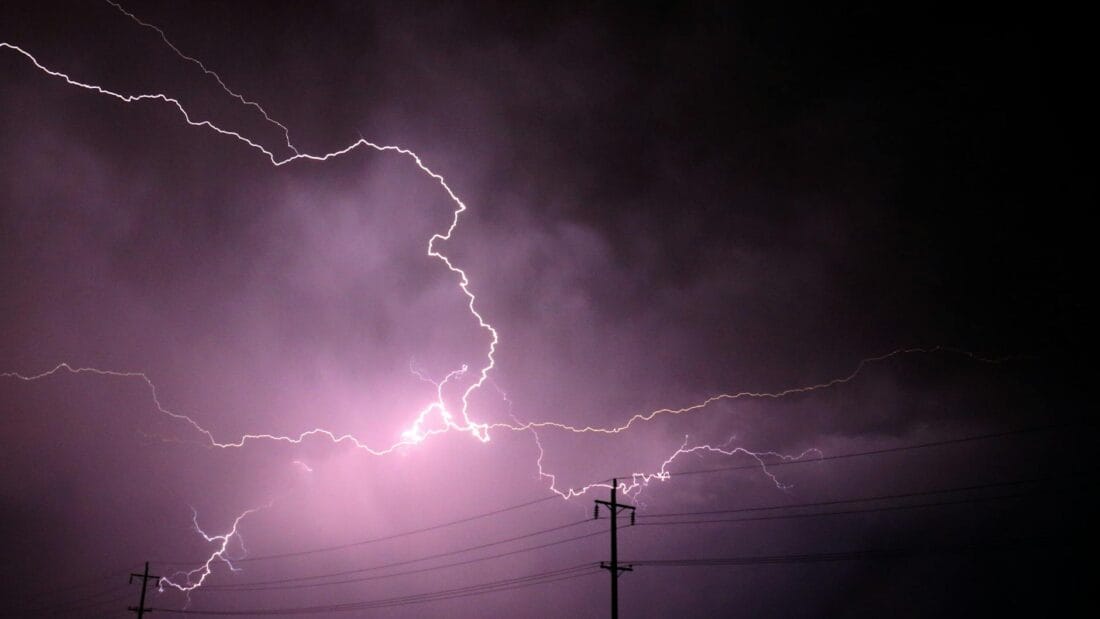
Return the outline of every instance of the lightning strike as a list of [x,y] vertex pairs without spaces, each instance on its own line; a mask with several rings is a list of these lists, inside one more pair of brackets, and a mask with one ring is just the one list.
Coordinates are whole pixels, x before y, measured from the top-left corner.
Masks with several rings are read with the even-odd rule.
[[[362,137],[342,148],[322,154],[303,153],[291,143],[289,128],[272,118],[263,107],[229,88],[218,74],[174,45],[160,28],[143,21],[112,0],[106,2],[144,28],[152,29],[178,57],[196,65],[228,94],[242,104],[257,110],[267,121],[281,130],[291,155],[280,157],[268,148],[241,133],[192,116],[178,99],[163,93],[123,94],[44,66],[35,56],[18,45],[0,41],[0,47],[24,57],[38,70],[73,87],[93,92],[129,105],[153,101],[173,107],[188,125],[205,129],[236,140],[266,157],[275,168],[299,161],[325,162],[362,149],[406,157],[443,189],[453,205],[449,224],[427,240],[427,255],[443,264],[454,276],[472,318],[489,339],[484,363],[473,371],[473,380],[463,388],[458,411],[449,410],[442,395],[445,388],[466,377],[470,370],[466,365],[447,374],[441,381],[433,381],[412,367],[413,374],[435,386],[435,398],[418,411],[411,424],[393,444],[372,447],[350,433],[338,433],[320,427],[306,430],[295,436],[260,433],[243,434],[235,440],[219,440],[214,433],[187,415],[170,410],[161,402],[155,383],[143,372],[109,370],[61,363],[39,374],[4,372],[1,377],[31,382],[47,379],[60,373],[140,380],[148,387],[154,407],[162,414],[187,424],[215,448],[241,448],[254,440],[298,444],[315,437],[326,439],[337,445],[346,443],[377,457],[423,442],[433,436],[453,431],[469,434],[483,443],[490,441],[490,429],[532,433],[538,450],[537,466],[539,478],[549,480],[550,490],[565,500],[581,496],[595,488],[611,488],[607,480],[576,488],[558,489],[556,476],[543,469],[544,449],[537,431],[547,429],[580,434],[618,434],[662,416],[678,416],[699,412],[718,402],[748,399],[777,399],[838,387],[854,380],[870,365],[903,355],[948,352],[966,355],[978,361],[998,362],[948,347],[904,348],[859,361],[850,373],[824,382],[772,392],[744,391],[718,394],[681,408],[664,408],[634,415],[618,426],[581,426],[553,421],[479,423],[470,417],[470,397],[487,382],[496,362],[495,356],[500,339],[497,331],[481,314],[467,274],[438,248],[450,239],[467,207],[442,175],[429,168],[417,153],[402,146],[377,144]],[[672,475],[667,469],[679,457],[692,454],[746,455],[757,460],[763,472],[780,489],[786,487],[767,467],[766,457],[795,461],[819,452],[813,448],[795,456],[769,452],[754,452],[740,446],[700,444],[689,446],[688,439],[661,463],[655,472],[634,472],[618,486],[627,496],[654,481],[667,481]],[[227,553],[232,539],[240,543],[239,526],[242,520],[262,507],[240,513],[227,533],[211,536],[199,526],[197,512],[193,517],[194,529],[208,542],[217,546],[202,566],[161,579],[160,590],[170,587],[186,593],[202,586],[219,562],[236,571]],[[303,462],[293,461],[307,471],[312,469]]]
[[282,123],[273,119],[259,103],[247,99],[242,95],[232,90],[222,79],[219,74],[205,66],[200,60],[184,53],[174,44],[169,40],[164,30],[157,26],[144,21],[113,0],[104,0],[111,6],[136,23],[157,33],[163,43],[173,51],[178,57],[199,67],[203,73],[213,78],[224,92],[244,105],[257,110],[265,119],[269,123],[279,128],[283,133],[287,148],[296,155],[300,154],[297,148],[292,144],[288,128]]
[[[450,241],[462,215],[468,208],[449,185],[444,177],[428,167],[418,154],[404,147],[392,145],[381,145],[362,138],[340,149],[319,155],[298,152],[282,159],[262,145],[235,131],[219,127],[209,120],[195,120],[178,99],[162,93],[130,95],[119,93],[97,85],[76,80],[64,72],[51,69],[40,63],[34,55],[17,45],[0,41],[0,49],[9,49],[25,57],[39,70],[72,86],[114,98],[124,103],[138,103],[148,101],[158,101],[169,104],[177,110],[188,125],[207,128],[219,134],[234,138],[263,154],[276,168],[300,160],[324,162],[347,154],[361,148],[369,148],[381,153],[397,153],[411,159],[420,170],[439,184],[454,205],[450,222],[444,231],[433,234],[428,241],[427,255],[438,260],[457,277],[460,290],[467,300],[467,308],[481,329],[490,336],[486,363],[477,371],[477,379],[464,390],[461,398],[460,423],[454,421],[454,416],[441,404],[437,410],[444,418],[446,428],[469,433],[485,443],[489,440],[488,425],[472,422],[468,413],[470,396],[484,384],[495,364],[495,354],[499,341],[499,333],[476,308],[476,297],[471,289],[468,275],[437,248],[438,243]],[[362,446],[350,435],[337,436],[325,430],[316,429],[302,433],[296,441],[290,437],[279,437],[267,434],[249,435],[242,437],[242,441],[258,438],[295,442],[315,434],[325,434],[337,442],[348,440]],[[423,437],[414,427],[413,438],[406,438],[389,448],[370,452],[380,455],[403,445],[414,444],[434,432],[429,431]],[[185,418],[198,428],[198,424],[185,415],[171,414],[175,417]],[[237,444],[218,444],[214,440],[215,446],[241,446]],[[135,376],[141,373],[113,373]],[[148,382],[148,378],[140,374]]]
[[230,542],[235,538],[244,550],[238,529],[241,522],[245,517],[271,505],[259,508],[248,509],[235,518],[229,531],[220,535],[211,535],[205,532],[199,524],[197,511],[192,508],[193,514],[192,520],[195,531],[203,537],[205,541],[216,544],[217,548],[201,566],[189,571],[180,571],[169,577],[162,577],[158,587],[159,591],[164,592],[166,586],[188,593],[202,586],[213,571],[214,565],[220,562],[226,564],[231,571],[239,571],[232,563],[231,559],[227,555]]
[[550,421],[532,422],[516,425],[501,423],[488,424],[489,429],[502,428],[518,431],[542,428],[552,428],[575,433],[589,433],[616,434],[629,430],[636,422],[648,422],[659,416],[677,416],[697,412],[713,404],[723,401],[734,401],[744,399],[771,399],[775,400],[796,395],[802,395],[839,386],[851,382],[861,375],[867,366],[904,355],[921,354],[927,355],[942,352],[964,355],[976,361],[988,363],[999,363],[1014,357],[994,358],[982,357],[971,352],[945,346],[900,348],[878,356],[861,359],[849,374],[811,385],[791,387],[779,391],[769,392],[745,391],[719,394],[709,397],[702,401],[680,408],[664,408],[633,415],[624,424],[617,426],[578,426]]
[[[783,454],[775,451],[755,452],[743,447],[728,447],[733,440],[732,436],[725,444],[718,446],[703,443],[688,447],[689,437],[685,436],[683,444],[663,461],[655,472],[634,472],[619,478],[627,478],[631,481],[620,481],[616,488],[626,496],[635,495],[654,481],[668,481],[673,476],[667,469],[679,456],[704,453],[720,454],[726,456],[746,455],[752,458],[758,463],[763,474],[770,479],[777,489],[786,490],[793,486],[784,483],[768,469],[767,456],[787,462],[802,460],[812,455],[821,456],[822,452],[816,448],[810,448],[796,455]],[[557,475],[548,472],[543,468],[544,448],[537,432],[534,427],[527,427],[534,437],[538,452],[536,463],[539,478],[549,480],[549,489],[564,500],[579,497],[594,489],[608,489],[612,487],[608,479],[575,488],[558,489],[557,484]]]
[[[210,121],[193,119],[179,100],[162,93],[130,95],[112,91],[98,85],[77,80],[63,72],[42,65],[33,54],[14,44],[0,41],[0,47],[24,56],[39,70],[72,86],[114,98],[124,103],[157,101],[174,106],[188,125],[210,129],[219,134],[234,138],[266,156],[275,167],[301,160],[324,162],[364,147],[383,153],[392,152],[410,158],[420,170],[438,183],[454,205],[450,222],[444,231],[433,234],[428,241],[427,255],[438,260],[457,277],[459,288],[467,300],[467,308],[479,327],[490,336],[485,364],[477,370],[477,378],[463,390],[458,417],[449,410],[442,397],[443,387],[469,371],[467,365],[452,372],[436,386],[436,399],[420,410],[409,428],[402,433],[399,440],[385,447],[371,447],[352,434],[335,432],[322,428],[305,430],[296,436],[265,433],[243,434],[235,441],[218,441],[212,432],[187,415],[171,411],[160,402],[154,382],[143,372],[119,371],[59,364],[51,370],[35,375],[6,372],[1,376],[29,381],[43,379],[60,372],[140,379],[148,386],[157,411],[186,423],[208,439],[211,446],[221,448],[239,448],[251,441],[264,440],[296,444],[315,436],[326,437],[335,444],[348,443],[373,455],[386,455],[400,448],[417,444],[432,436],[453,430],[470,434],[482,442],[489,442],[491,429],[522,431],[549,428],[576,433],[616,434],[626,431],[639,422],[647,422],[664,415],[678,416],[699,411],[717,402],[744,399],[775,399],[834,387],[852,381],[870,364],[905,354],[950,351],[981,359],[973,354],[944,347],[898,349],[879,356],[862,359],[850,374],[813,385],[794,387],[775,392],[752,392],[722,393],[682,408],[664,408],[634,415],[619,426],[581,426],[553,421],[539,421],[515,424],[502,422],[482,423],[473,421],[468,413],[471,394],[483,386],[495,364],[495,353],[500,340],[498,332],[478,310],[467,274],[436,247],[451,238],[462,215],[468,208],[440,174],[429,168],[415,152],[400,146],[378,144],[362,138],[340,149],[319,155],[299,152],[291,143],[285,125],[273,120],[262,107],[230,89],[219,76],[200,61],[185,54],[169,41],[162,30],[141,20],[111,0],[106,1],[142,26],[156,31],[164,42],[180,57],[198,65],[204,72],[212,76],[227,93],[243,103],[257,108],[269,121],[285,130],[288,146],[295,154],[281,159],[268,149],[238,132],[220,127]],[[431,417],[437,417],[442,425],[429,428],[427,424]]]

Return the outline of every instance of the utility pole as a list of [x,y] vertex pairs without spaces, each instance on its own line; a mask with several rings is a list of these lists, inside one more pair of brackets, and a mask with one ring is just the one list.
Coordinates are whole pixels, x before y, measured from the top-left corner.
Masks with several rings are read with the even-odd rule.
[[140,574],[134,573],[130,573],[129,583],[133,584],[134,578],[136,577],[141,579],[142,588],[141,588],[139,605],[136,607],[132,606],[128,607],[128,610],[137,614],[138,619],[141,619],[146,612],[152,612],[152,610],[145,607],[145,602],[147,586],[149,580],[153,580],[159,583],[161,577],[149,574],[149,563],[145,561],[144,572]]
[[598,519],[600,505],[606,506],[611,515],[610,520],[611,559],[609,563],[601,561],[600,568],[609,570],[611,578],[611,619],[618,619],[618,579],[623,571],[633,571],[631,566],[619,566],[617,550],[617,515],[622,510],[630,510],[631,522],[632,527],[635,522],[635,507],[617,502],[617,479],[613,479],[610,494],[610,501],[595,500],[594,517]]

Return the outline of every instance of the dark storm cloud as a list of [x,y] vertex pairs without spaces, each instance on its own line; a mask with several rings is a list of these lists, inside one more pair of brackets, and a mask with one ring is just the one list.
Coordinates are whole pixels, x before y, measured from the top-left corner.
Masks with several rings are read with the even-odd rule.
[[[692,404],[718,392],[780,390],[848,375],[863,358],[902,346],[943,344],[1028,358],[993,365],[952,353],[906,355],[872,365],[843,387],[777,400],[737,400],[607,437],[541,430],[545,466],[564,488],[635,470],[654,471],[684,440],[794,453],[816,446],[825,456],[1064,422],[1079,416],[1074,331],[1084,310],[1073,282],[1084,262],[1083,229],[1066,231],[1060,133],[1040,126],[1052,107],[1031,81],[1060,49],[1040,46],[1041,25],[1005,12],[895,13],[872,7],[389,5],[332,4],[320,7],[155,3],[130,7],[283,122],[302,150],[325,153],[359,138],[410,147],[472,207],[442,249],[469,273],[480,309],[501,333],[497,367],[470,410],[479,419],[618,425],[637,412]],[[463,364],[479,368],[487,345],[450,273],[425,253],[428,238],[448,225],[452,206],[442,189],[405,157],[362,151],[322,164],[304,161],[277,168],[243,143],[185,124],[171,105],[127,105],[64,85],[0,49],[2,370],[35,373],[61,362],[148,373],[165,407],[190,415],[225,442],[255,430],[290,435],[322,425],[380,448],[394,441],[435,393],[409,366],[437,379]],[[163,574],[210,551],[191,526],[192,508],[207,532],[223,532],[244,509],[267,506],[242,521],[243,546],[254,556],[340,544],[453,519],[546,495],[532,434],[498,431],[487,445],[455,432],[383,459],[320,440],[211,449],[194,430],[157,412],[142,381],[63,375],[33,383],[0,381],[5,446],[1,486],[6,604],[32,615],[31,575],[46,574],[105,590],[147,558]],[[1008,603],[1029,577],[993,554],[933,559],[663,571],[644,567],[621,580],[629,616],[808,616],[954,615]],[[772,469],[784,491],[758,469],[678,477],[637,496],[641,514],[808,502],[1069,475],[1081,467],[1066,433],[1037,434]],[[792,554],[1026,538],[1073,530],[1073,490],[877,514],[635,529],[623,533],[624,555],[634,559]],[[281,157],[283,134],[107,4],[4,7],[0,40],[23,46],[50,66],[124,92],[169,92],[199,117],[239,130]],[[362,568],[591,517],[588,496],[393,543],[215,571],[213,585]],[[195,608],[290,607],[429,591],[607,558],[603,537],[460,570],[321,590],[194,594]],[[606,581],[592,577],[510,593],[388,610],[393,616],[605,616]],[[753,464],[746,456],[678,459],[672,471]],[[1023,604],[1040,604],[1050,582],[1039,576]],[[168,594],[155,604],[179,608],[184,599]]]

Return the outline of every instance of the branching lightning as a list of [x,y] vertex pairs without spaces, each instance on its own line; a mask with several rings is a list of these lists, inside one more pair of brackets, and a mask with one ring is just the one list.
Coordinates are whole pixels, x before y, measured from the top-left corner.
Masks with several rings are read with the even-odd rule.
[[282,123],[273,119],[263,107],[258,103],[247,99],[242,95],[232,90],[222,79],[219,74],[208,68],[197,58],[187,55],[169,40],[165,32],[156,25],[145,22],[113,0],[104,0],[110,5],[136,23],[157,33],[164,44],[168,47],[179,57],[199,67],[203,73],[213,78],[224,92],[244,105],[255,109],[264,117],[266,121],[278,127],[283,133],[286,146],[296,155],[300,154],[297,148],[292,144],[289,133],[289,129]]
[[719,394],[709,397],[702,401],[680,408],[664,408],[633,415],[623,425],[609,427],[593,426],[578,426],[550,421],[530,422],[517,426],[510,424],[499,423],[489,424],[489,429],[502,428],[517,430],[552,428],[577,433],[617,434],[629,430],[636,422],[647,422],[664,415],[676,416],[697,412],[715,403],[745,399],[778,399],[836,387],[853,381],[870,365],[904,355],[946,352],[964,355],[981,362],[994,363],[1006,360],[982,357],[959,349],[941,346],[927,348],[917,347],[896,349],[881,355],[862,359],[849,374],[812,385],[792,387],[772,392],[761,392],[745,391]]
[[215,544],[217,548],[201,566],[189,571],[180,571],[169,577],[161,577],[158,589],[163,592],[168,587],[187,593],[202,586],[208,577],[212,574],[214,566],[218,563],[224,563],[231,571],[239,571],[227,555],[230,543],[235,539],[243,551],[245,550],[241,536],[238,529],[241,522],[245,517],[264,508],[253,508],[245,511],[237,516],[228,532],[218,535],[211,535],[205,532],[199,524],[197,511],[192,508],[193,516],[192,520],[195,531],[208,542]]
[[[791,487],[784,483],[768,469],[767,457],[772,457],[782,461],[798,461],[813,455],[821,456],[821,451],[815,448],[810,448],[797,455],[782,454],[775,451],[755,452],[743,447],[729,448],[733,440],[732,436],[725,444],[718,446],[703,444],[688,446],[689,438],[685,436],[683,444],[662,462],[656,472],[635,472],[618,482],[617,489],[626,495],[639,492],[652,481],[667,481],[672,475],[667,468],[680,456],[703,453],[714,453],[726,456],[745,455],[750,457],[758,463],[762,472],[780,489],[787,489]],[[534,436],[538,452],[537,465],[539,477],[549,480],[551,491],[566,500],[581,496],[594,489],[609,489],[613,486],[608,479],[576,488],[558,489],[556,482],[556,475],[545,471],[542,464],[545,452],[538,434],[534,427],[527,427]]]
[[[903,355],[944,351],[968,355],[982,361],[994,361],[944,347],[898,349],[879,356],[863,359],[846,375],[820,383],[769,392],[744,391],[718,394],[681,408],[664,408],[634,415],[616,426],[582,426],[552,421],[479,423],[470,417],[470,397],[487,382],[496,362],[495,355],[500,340],[498,332],[481,314],[467,274],[438,248],[451,238],[467,205],[457,196],[444,177],[427,166],[418,154],[402,146],[378,144],[361,138],[340,149],[321,154],[303,153],[291,143],[289,128],[272,118],[263,107],[230,89],[219,75],[175,46],[161,29],[140,19],[112,0],[105,1],[142,27],[154,30],[165,44],[182,59],[195,64],[235,100],[258,111],[267,121],[281,130],[291,155],[282,157],[238,131],[221,127],[209,120],[194,118],[178,99],[163,93],[123,94],[93,83],[80,81],[63,72],[44,66],[32,53],[15,44],[0,41],[0,48],[19,54],[45,75],[64,81],[68,85],[132,104],[156,102],[174,107],[189,126],[204,128],[234,139],[265,156],[276,168],[300,160],[323,162],[363,149],[405,156],[444,190],[454,206],[446,229],[432,235],[427,242],[427,255],[441,262],[454,275],[471,317],[489,338],[484,362],[472,372],[467,365],[452,371],[440,381],[433,381],[411,368],[416,375],[435,386],[435,398],[419,409],[408,428],[392,443],[372,446],[354,435],[316,427],[291,436],[259,432],[244,434],[234,440],[222,439],[188,415],[172,411],[162,403],[153,380],[144,372],[109,370],[61,363],[42,373],[4,372],[1,377],[26,381],[41,381],[62,373],[137,380],[145,383],[157,412],[182,422],[204,437],[211,447],[227,449],[245,447],[249,442],[268,441],[295,444],[315,438],[348,445],[379,457],[420,443],[433,436],[453,431],[469,434],[483,443],[490,441],[490,430],[531,432],[538,450],[537,467],[539,476],[549,481],[550,489],[564,499],[576,498],[595,488],[611,488],[607,480],[576,488],[559,489],[555,475],[543,469],[544,450],[538,431],[551,430],[580,434],[618,434],[658,417],[686,415],[699,412],[719,402],[747,399],[777,399],[833,388],[855,380],[869,365]],[[670,479],[669,466],[679,457],[690,454],[748,455],[759,463],[763,472],[780,488],[785,486],[768,470],[765,458],[798,459],[814,455],[814,448],[793,457],[773,452],[754,452],[744,448],[707,444],[689,445],[686,437],[684,443],[663,461],[655,472],[636,472],[619,484],[624,493],[634,492],[654,480]],[[196,531],[217,548],[200,567],[161,580],[161,589],[173,588],[186,593],[202,586],[218,562],[236,570],[226,552],[234,539],[240,542],[238,527],[243,519],[260,508],[243,511],[224,535],[209,535],[199,526],[197,512],[192,520]],[[474,377],[462,392],[460,410],[451,411],[443,398],[443,389],[470,375]],[[293,461],[305,470],[312,470],[303,461]]]

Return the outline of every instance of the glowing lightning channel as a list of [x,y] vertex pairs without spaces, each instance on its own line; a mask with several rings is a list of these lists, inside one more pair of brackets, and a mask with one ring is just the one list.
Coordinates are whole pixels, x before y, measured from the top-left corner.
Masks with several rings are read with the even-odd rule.
[[[649,473],[645,472],[633,472],[627,477],[630,481],[620,480],[617,488],[625,495],[629,495],[633,492],[639,492],[653,481],[668,481],[672,475],[667,469],[679,456],[701,453],[713,453],[727,456],[746,455],[754,459],[759,465],[761,470],[779,490],[787,490],[793,486],[781,482],[777,476],[769,470],[765,456],[772,457],[785,462],[800,461],[812,455],[822,456],[822,452],[816,448],[809,448],[797,455],[790,455],[772,451],[755,452],[743,447],[729,448],[734,436],[721,446],[713,446],[709,444],[701,444],[688,447],[689,437],[685,436],[683,444],[662,462],[657,471]],[[543,467],[544,449],[537,431],[532,427],[527,428],[534,437],[538,452],[536,463],[538,475],[541,479],[549,480],[549,490],[566,500],[579,497],[594,489],[611,489],[609,479],[574,488],[558,489],[557,484],[557,476],[546,471]]]
[[[179,57],[195,64],[205,73],[214,78],[227,94],[260,112],[266,120],[281,129],[291,155],[280,159],[269,149],[238,132],[220,127],[211,121],[194,119],[179,100],[161,93],[130,95],[122,94],[94,84],[79,81],[62,72],[45,67],[31,53],[14,44],[0,41],[0,49],[9,49],[30,61],[40,71],[76,87],[129,103],[156,101],[174,106],[189,126],[202,127],[232,138],[263,154],[276,168],[298,160],[325,162],[364,147],[382,153],[392,152],[410,158],[420,170],[441,185],[455,207],[446,230],[432,235],[427,244],[427,255],[440,261],[456,276],[470,312],[490,340],[485,364],[476,371],[477,379],[464,389],[458,418],[447,408],[443,396],[444,386],[468,373],[465,365],[436,383],[413,370],[418,376],[436,386],[436,399],[421,409],[410,427],[401,434],[400,440],[385,448],[372,448],[350,434],[337,434],[319,427],[291,436],[267,434],[244,434],[237,441],[219,442],[212,433],[189,416],[171,411],[160,402],[155,385],[145,373],[72,366],[64,362],[40,374],[2,373],[2,377],[34,382],[62,372],[142,380],[148,388],[158,412],[189,424],[216,448],[240,448],[250,441],[265,440],[297,444],[313,436],[328,437],[334,444],[347,443],[379,457],[402,447],[418,444],[431,436],[455,430],[470,434],[482,442],[488,442],[490,428],[532,432],[540,455],[537,460],[539,477],[549,479],[551,490],[564,499],[577,497],[594,488],[611,488],[606,481],[564,490],[558,489],[556,477],[542,468],[544,450],[536,430],[546,428],[575,433],[616,434],[660,416],[692,414],[718,402],[745,399],[777,399],[839,386],[857,378],[868,365],[902,355],[944,351],[967,355],[978,361],[995,362],[960,350],[943,347],[898,349],[880,356],[862,359],[850,374],[821,383],[773,392],[752,392],[722,393],[682,408],[665,408],[633,415],[623,425],[606,427],[574,425],[550,421],[505,423],[476,423],[469,416],[470,395],[485,384],[495,364],[495,354],[500,338],[495,328],[479,313],[467,274],[436,248],[438,244],[450,240],[462,214],[468,209],[442,176],[426,166],[417,153],[400,146],[377,144],[362,138],[341,149],[319,155],[300,152],[291,142],[288,127],[270,117],[264,108],[230,89],[217,74],[170,42],[162,29],[143,21],[112,0],[106,2],[143,27],[152,28]],[[789,460],[801,459],[817,451],[812,449],[794,457],[772,452],[753,452],[744,448],[703,444],[689,447],[686,437],[682,446],[665,459],[655,473],[631,473],[629,482],[621,482],[620,489],[628,495],[654,480],[669,480],[668,466],[679,456],[696,453],[743,454],[754,458],[777,487],[785,487],[767,468],[765,456]],[[197,512],[192,519],[196,530],[207,541],[218,547],[200,567],[161,580],[161,591],[166,586],[188,593],[203,585],[219,561],[236,570],[226,553],[233,538],[240,542],[239,523],[260,508],[245,511],[236,518],[227,534],[209,535],[198,525]],[[428,428],[429,420],[438,418],[442,425]]]
[[[0,377],[9,378],[30,382],[46,378],[62,372],[78,375],[83,374],[120,378],[138,378],[148,386],[156,410],[165,415],[185,422],[207,438],[210,446],[220,448],[240,448],[250,441],[263,440],[298,444],[313,436],[326,436],[335,444],[348,443],[373,455],[381,456],[392,452],[400,447],[421,442],[427,436],[444,432],[445,430],[420,431],[417,435],[407,437],[383,449],[375,449],[363,443],[352,434],[337,434],[321,428],[316,428],[302,432],[297,436],[284,436],[269,434],[244,434],[235,442],[219,442],[211,432],[186,415],[171,411],[160,402],[155,384],[142,372],[128,372],[105,370],[89,367],[74,367],[67,363],[62,363],[49,370],[35,375],[26,375],[15,372],[3,372]],[[418,420],[422,418],[432,411],[442,407],[442,403],[434,402],[421,411]]]
[[[473,422],[468,415],[469,401],[472,394],[484,384],[495,364],[495,352],[500,339],[497,330],[476,309],[476,297],[471,290],[468,275],[436,247],[438,243],[450,240],[462,214],[468,208],[452,189],[443,176],[430,169],[415,152],[400,146],[380,145],[362,138],[341,149],[320,155],[299,153],[280,159],[267,148],[237,132],[219,127],[209,120],[194,120],[178,99],[161,93],[132,95],[121,94],[97,85],[79,81],[62,72],[45,67],[31,53],[16,45],[0,41],[0,49],[9,49],[24,56],[39,70],[72,86],[91,91],[128,103],[159,101],[175,107],[188,125],[207,128],[220,134],[234,138],[262,153],[277,167],[299,160],[322,162],[345,155],[361,147],[366,147],[382,153],[393,152],[411,158],[419,169],[437,182],[445,191],[454,205],[450,222],[445,231],[433,234],[428,241],[427,255],[441,261],[458,279],[459,287],[467,300],[467,307],[481,329],[487,332],[490,338],[486,364],[478,370],[477,379],[464,389],[461,399],[460,421],[456,419],[441,400],[430,405],[426,411],[439,413],[445,425],[442,429],[424,430],[420,423],[426,413],[422,411],[416,424],[404,433],[401,440],[387,448],[377,450],[368,447],[349,434],[338,435],[320,428],[305,431],[297,437],[256,434],[243,435],[238,442],[221,443],[214,439],[213,435],[188,416],[170,412],[157,402],[159,410],[176,418],[184,420],[209,437],[212,445],[219,447],[241,447],[247,440],[262,439],[296,443],[312,435],[326,435],[336,442],[348,441],[376,455],[388,453],[399,447],[419,443],[429,436],[452,430],[469,433],[482,442],[489,442],[488,425]],[[92,368],[74,368],[64,363],[37,377],[44,377],[63,369],[74,373],[89,372],[112,376],[141,377],[155,392],[155,387],[145,374],[138,372],[117,372]],[[6,377],[25,378],[15,373],[5,373]]]
[[249,509],[237,516],[228,532],[220,535],[209,535],[199,526],[197,511],[192,508],[194,529],[208,542],[217,544],[217,548],[201,566],[189,571],[180,571],[170,577],[160,578],[159,589],[162,593],[166,586],[174,588],[184,593],[188,593],[202,586],[208,577],[212,574],[214,565],[219,562],[226,564],[231,571],[238,571],[227,554],[230,543],[235,537],[243,550],[243,542],[238,530],[239,524],[245,517],[262,509],[270,507],[270,503],[264,507]]
[[[775,392],[743,392],[719,394],[683,408],[664,408],[634,415],[620,426],[580,426],[552,421],[539,421],[513,424],[504,422],[476,423],[469,417],[469,401],[472,394],[484,384],[495,365],[495,354],[499,341],[498,331],[478,312],[468,276],[436,247],[451,238],[461,215],[468,207],[454,192],[443,176],[430,169],[415,152],[400,146],[380,145],[362,138],[341,149],[320,155],[299,152],[287,142],[295,154],[281,159],[262,145],[235,131],[222,128],[210,121],[193,119],[179,100],[161,93],[128,95],[109,90],[101,86],[76,80],[64,73],[44,66],[29,52],[14,44],[0,41],[0,46],[22,55],[41,71],[70,85],[114,98],[125,103],[159,101],[174,106],[189,125],[207,128],[222,135],[232,137],[263,154],[277,167],[302,159],[321,162],[345,155],[363,146],[382,153],[393,152],[411,158],[419,169],[438,183],[454,204],[451,220],[445,231],[433,234],[428,241],[427,254],[443,263],[458,279],[459,287],[466,298],[468,309],[479,325],[490,336],[486,362],[477,372],[477,378],[462,393],[460,414],[458,418],[448,409],[442,396],[442,387],[468,371],[466,366],[452,372],[436,386],[436,399],[418,412],[412,425],[401,434],[401,439],[387,447],[372,448],[350,433],[338,434],[322,428],[307,429],[296,436],[263,433],[244,434],[236,441],[218,441],[211,432],[187,415],[170,411],[159,401],[154,383],[143,372],[124,372],[59,364],[51,370],[31,376],[10,372],[1,376],[26,380],[41,379],[62,371],[141,379],[150,389],[156,408],[162,413],[185,422],[207,437],[212,446],[222,448],[243,447],[248,441],[265,440],[298,444],[312,436],[323,436],[338,444],[347,442],[374,455],[385,455],[401,447],[417,444],[431,436],[455,430],[468,433],[484,443],[490,441],[489,430],[497,428],[518,431],[551,428],[576,433],[616,434],[627,430],[639,422],[646,422],[663,415],[677,416],[699,411],[717,402],[744,399],[776,399],[833,387],[852,381],[870,364],[905,354],[945,351],[963,354],[982,361],[996,361],[978,357],[965,351],[943,347],[898,349],[882,355],[861,360],[848,375],[817,384],[790,388]],[[214,76],[225,91],[244,103],[254,105],[270,120],[270,116],[259,106],[228,88],[220,77],[196,59],[185,54],[167,39],[163,31],[135,17],[115,2],[110,4],[143,26],[154,28],[165,42],[182,58],[198,64],[202,70]],[[427,428],[427,419],[436,414],[442,422],[442,427]],[[281,123],[270,121],[285,129]]]
[[110,5],[136,23],[157,33],[164,44],[170,48],[178,57],[199,67],[203,73],[215,79],[223,91],[246,106],[254,108],[262,114],[266,121],[278,127],[283,133],[286,146],[296,155],[300,154],[299,150],[292,144],[289,133],[289,129],[282,123],[273,119],[259,103],[247,99],[242,95],[232,90],[222,79],[219,74],[205,66],[199,59],[186,54],[170,41],[163,29],[153,24],[145,22],[113,0],[104,0]]
[[816,384],[788,388],[772,392],[761,392],[747,391],[717,394],[697,403],[680,408],[664,408],[633,415],[624,424],[617,426],[579,426],[550,421],[530,422],[515,424],[497,422],[488,425],[489,429],[501,428],[517,431],[545,428],[550,428],[577,433],[617,434],[626,431],[637,422],[647,422],[657,417],[666,415],[677,416],[696,412],[721,401],[732,401],[744,399],[780,399],[791,396],[805,394],[839,386],[853,381],[864,371],[867,366],[900,356],[915,354],[933,354],[939,352],[946,352],[964,355],[974,360],[986,363],[999,363],[1014,357],[994,358],[983,357],[964,350],[943,346],[937,346],[929,348],[915,347],[897,349],[881,355],[862,359],[849,374]]

